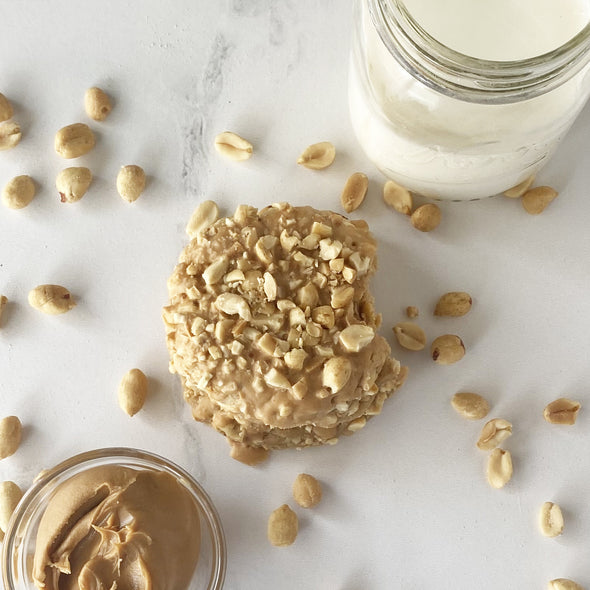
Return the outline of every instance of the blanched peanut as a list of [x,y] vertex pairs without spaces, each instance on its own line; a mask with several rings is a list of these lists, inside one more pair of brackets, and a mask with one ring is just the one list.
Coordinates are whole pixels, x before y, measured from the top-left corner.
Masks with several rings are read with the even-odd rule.
[[347,180],[341,195],[341,203],[345,211],[348,213],[355,211],[363,202],[367,193],[368,187],[368,177],[363,173],[358,172],[351,175]]
[[11,179],[5,186],[2,192],[2,201],[5,206],[11,209],[21,209],[30,204],[34,197],[36,192],[35,184],[31,177],[27,175],[21,175]]
[[134,165],[128,165],[121,167],[117,176],[116,184],[119,195],[126,201],[130,203],[136,201],[145,189],[146,183],[146,176],[144,171],[140,166]]
[[12,149],[21,141],[22,135],[20,127],[16,122],[8,121],[9,122],[0,123],[0,151]]
[[547,422],[554,424],[573,425],[576,421],[578,413],[581,407],[580,402],[564,398],[560,398],[546,405],[544,412],[544,417]]
[[393,331],[399,344],[408,350],[417,351],[423,350],[426,344],[426,336],[423,329],[415,323],[409,322],[400,322],[393,327]]
[[544,211],[551,202],[558,196],[558,192],[552,188],[547,186],[542,186],[531,189],[524,193],[521,200],[522,205],[526,212],[534,215],[539,214]]
[[1,325],[1,320],[3,311],[8,301],[7,297],[3,295],[0,295],[0,327]]
[[467,292],[448,292],[441,296],[438,301],[435,308],[434,315],[439,316],[459,317],[465,315],[470,311],[472,304],[472,298]]
[[513,474],[513,467],[511,455],[509,451],[498,448],[495,448],[490,454],[488,459],[487,474],[488,483],[495,489],[499,489],[505,486],[510,480]]
[[430,203],[432,204],[426,204],[419,207],[412,213],[410,219],[413,226],[418,230],[424,232],[429,232],[435,229],[440,223],[442,215],[440,209],[437,205]]
[[451,400],[452,407],[462,416],[467,419],[476,420],[483,418],[489,413],[489,404],[485,398],[475,393],[456,393]]
[[0,122],[6,121],[12,118],[13,114],[13,108],[9,100],[0,92]]
[[465,354],[465,347],[460,337],[455,335],[447,334],[437,338],[432,342],[431,349],[431,353],[433,360],[439,364],[444,365],[452,364],[462,359]]
[[534,180],[535,176],[531,175],[523,181],[515,186],[509,189],[503,193],[505,197],[512,198],[519,198],[523,196],[531,186]]
[[284,504],[273,511],[269,517],[267,529],[268,539],[273,546],[287,546],[292,544],[296,539],[298,532],[298,517],[288,505]]
[[92,173],[87,167],[70,167],[61,171],[56,178],[56,187],[60,196],[61,203],[71,203],[79,201],[85,194],[89,187],[92,181]]
[[71,159],[79,157],[87,153],[93,149],[95,145],[95,138],[93,133],[87,125],[82,123],[75,123],[62,128],[56,133],[54,145],[57,154],[66,159]]
[[309,508],[317,506],[322,498],[322,488],[320,482],[314,477],[308,474],[300,473],[296,478],[293,484],[292,491],[294,499],[298,505],[304,508]]
[[3,459],[12,455],[15,453],[20,445],[22,436],[22,425],[17,416],[8,416],[0,420],[0,459]]
[[334,145],[331,143],[326,141],[313,144],[307,147],[300,156],[297,161],[298,164],[310,169],[319,170],[326,168],[332,164],[335,160],[336,152]]
[[135,415],[144,405],[147,395],[148,382],[146,376],[141,370],[134,368],[127,372],[124,376],[119,386],[118,398],[120,407],[130,416]]
[[11,481],[0,482],[0,529],[2,532],[6,532],[10,519],[18,503],[22,497],[23,493],[17,484]]
[[110,113],[112,109],[112,105],[109,96],[101,89],[97,87],[92,87],[85,92],[84,103],[86,112],[89,117],[96,121],[103,121]]
[[249,159],[253,153],[253,147],[251,143],[235,133],[227,131],[219,134],[215,137],[215,147],[218,152],[227,158],[236,161],[243,161]]
[[552,502],[545,502],[542,506],[539,515],[539,526],[542,534],[547,537],[552,538],[560,535],[563,533],[564,525],[564,519],[560,506]]
[[582,586],[573,581],[569,579],[563,578],[558,578],[549,582],[548,586],[548,590],[585,590]]
[[383,191],[383,198],[384,202],[395,210],[405,215],[411,215],[413,206],[413,200],[410,192],[405,188],[391,180],[390,180],[385,183]]
[[206,200],[199,204],[193,213],[186,227],[186,232],[191,239],[196,237],[214,223],[219,218],[219,209],[216,203],[211,200]]
[[488,421],[483,427],[477,443],[478,448],[482,450],[490,450],[496,447],[512,435],[512,424],[506,420],[498,418]]
[[76,304],[70,292],[64,287],[58,285],[47,284],[40,285],[30,291],[28,295],[28,301],[31,306],[39,311],[49,315],[56,315],[65,313],[72,309]]

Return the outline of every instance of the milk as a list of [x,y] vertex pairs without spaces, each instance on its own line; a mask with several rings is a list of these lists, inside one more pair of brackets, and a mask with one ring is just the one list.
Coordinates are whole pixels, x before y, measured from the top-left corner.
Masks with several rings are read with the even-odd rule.
[[582,30],[590,18],[590,2],[582,0],[405,0],[404,4],[412,16],[431,36],[449,47],[466,55],[482,59],[504,61],[525,59],[546,53],[564,44]]
[[[353,127],[362,146],[369,157],[385,174],[414,191],[433,198],[464,200],[494,195],[517,184],[538,170],[552,154],[585,103],[590,87],[585,69],[559,87],[532,99],[506,104],[479,104],[444,95],[412,77],[389,52],[372,23],[365,0],[361,0],[349,84],[349,98]],[[502,60],[521,59],[556,48],[583,28],[588,21],[590,3],[579,0],[534,0],[518,0],[444,0],[407,0],[407,5],[422,26],[426,27],[448,46],[479,58]]]

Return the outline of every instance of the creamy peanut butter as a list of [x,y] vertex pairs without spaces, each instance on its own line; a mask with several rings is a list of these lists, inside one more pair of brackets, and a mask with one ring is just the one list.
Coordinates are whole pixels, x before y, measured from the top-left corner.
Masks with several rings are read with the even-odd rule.
[[33,578],[37,588],[49,590],[184,590],[188,587],[198,560],[200,545],[200,529],[198,509],[188,490],[169,473],[135,469],[114,465],[92,468],[65,481],[54,492],[41,519],[37,536],[33,570]]

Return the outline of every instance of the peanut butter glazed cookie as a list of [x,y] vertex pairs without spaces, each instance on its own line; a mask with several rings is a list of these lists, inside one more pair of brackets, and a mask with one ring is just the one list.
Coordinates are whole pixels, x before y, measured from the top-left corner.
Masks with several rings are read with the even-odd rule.
[[340,435],[349,435],[365,426],[367,419],[379,413],[385,400],[402,384],[407,371],[393,358],[387,340],[376,334],[381,318],[374,311],[374,300],[367,287],[376,267],[376,243],[364,221],[350,220],[336,213],[281,203],[259,210],[241,204],[232,217],[219,219],[204,229],[186,246],[168,283],[170,303],[163,311],[172,371],[180,375],[186,399],[196,420],[208,423],[229,439],[234,457],[248,463],[258,462],[272,449],[336,443]]

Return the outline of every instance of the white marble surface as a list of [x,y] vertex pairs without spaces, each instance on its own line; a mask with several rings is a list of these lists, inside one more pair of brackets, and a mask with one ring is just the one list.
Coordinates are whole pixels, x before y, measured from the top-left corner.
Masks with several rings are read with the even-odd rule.
[[[111,445],[137,446],[163,454],[194,473],[218,506],[228,539],[228,590],[273,589],[348,590],[543,589],[550,578],[566,576],[590,587],[587,556],[590,539],[590,419],[584,407],[574,428],[551,426],[542,420],[545,403],[563,395],[589,402],[590,253],[588,189],[590,113],[587,109],[539,180],[556,186],[562,194],[541,217],[528,216],[517,201],[500,198],[461,204],[442,204],[444,221],[433,234],[419,234],[380,201],[381,178],[360,152],[348,120],[346,91],[351,12],[349,1],[198,0],[76,2],[72,0],[0,0],[0,90],[13,100],[25,137],[15,150],[0,153],[0,185],[16,174],[31,174],[39,185],[37,198],[20,212],[0,209],[0,291],[10,299],[0,327],[0,415],[18,414],[25,426],[23,443],[17,454],[0,462],[0,479],[12,479],[26,488],[38,471],[82,450]],[[185,242],[184,225],[199,200],[214,198],[227,213],[244,201],[259,206],[280,200],[339,210],[339,193],[347,175],[361,169],[372,179],[367,202],[353,216],[366,218],[379,240],[380,269],[374,281],[383,327],[395,355],[411,368],[411,379],[365,430],[333,447],[275,453],[267,464],[253,470],[230,459],[224,438],[189,417],[176,376],[169,374],[160,310],[167,298],[166,281]],[[82,94],[91,85],[100,85],[114,97],[115,108],[105,124],[91,123],[98,136],[97,148],[79,161],[93,169],[96,179],[87,196],[75,205],[60,204],[54,185],[55,174],[66,164],[52,150],[54,132],[63,125],[84,120]],[[504,445],[514,453],[515,477],[504,490],[491,490],[484,479],[485,455],[473,446],[482,424],[464,422],[450,409],[449,398],[458,390],[476,390],[491,399],[492,414],[512,420],[515,435]],[[298,510],[302,527],[295,546],[282,549],[271,548],[265,537],[269,511],[288,501],[293,477],[302,470],[317,475],[325,485],[325,500],[316,510]],[[467,346],[467,357],[452,367],[435,366],[425,353],[404,353],[392,340],[391,326],[403,318],[407,304],[421,308],[420,322],[431,338],[445,332],[460,333]],[[44,317],[26,305],[27,291],[40,282],[68,285],[79,305],[64,317]],[[116,392],[120,377],[133,365],[142,368],[150,379],[150,397],[144,409],[131,420],[117,407]],[[232,128],[255,143],[255,157],[242,165],[222,160],[211,147],[215,133]],[[142,164],[149,176],[149,187],[137,203],[128,205],[117,196],[113,183],[120,164]],[[455,321],[434,318],[430,313],[439,293],[455,289],[469,290],[475,300],[471,314]],[[328,138],[339,150],[336,164],[320,174],[300,168],[293,163],[305,145]],[[567,523],[563,537],[544,539],[537,530],[537,510],[546,499],[561,503]]]

